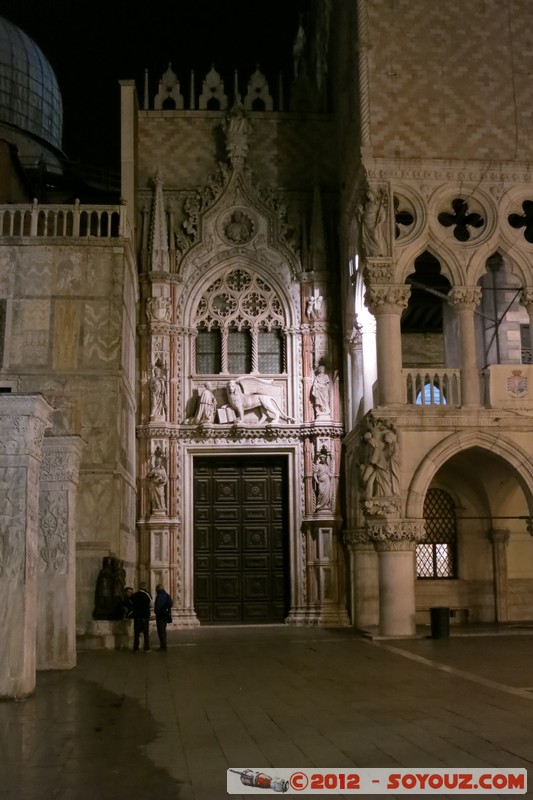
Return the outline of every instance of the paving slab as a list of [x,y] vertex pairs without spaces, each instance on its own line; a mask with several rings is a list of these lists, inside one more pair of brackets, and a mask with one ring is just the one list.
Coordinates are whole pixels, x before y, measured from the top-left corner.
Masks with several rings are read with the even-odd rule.
[[453,636],[445,640],[416,639],[387,641],[364,638],[352,629],[299,628],[284,626],[231,627],[169,632],[169,652],[134,655],[126,650],[80,652],[75,670],[38,673],[36,693],[24,702],[0,704],[0,799],[7,800],[221,800],[226,799],[226,771],[229,766],[265,769],[314,767],[327,768],[531,767],[533,758],[533,630],[521,636]]

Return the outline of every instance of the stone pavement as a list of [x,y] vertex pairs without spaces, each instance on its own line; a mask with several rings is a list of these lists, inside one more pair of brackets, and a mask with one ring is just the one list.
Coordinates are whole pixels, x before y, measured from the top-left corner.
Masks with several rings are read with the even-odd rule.
[[78,653],[78,667],[68,672],[39,672],[35,695],[23,702],[0,703],[0,800],[223,800],[226,796],[227,767],[267,769],[274,775],[276,767],[529,767],[533,760],[533,631],[523,631],[524,635],[463,637],[454,634],[447,640],[424,639],[376,641],[359,636],[351,629],[325,629],[266,626],[234,628],[207,628],[169,633],[169,652],[94,651]]

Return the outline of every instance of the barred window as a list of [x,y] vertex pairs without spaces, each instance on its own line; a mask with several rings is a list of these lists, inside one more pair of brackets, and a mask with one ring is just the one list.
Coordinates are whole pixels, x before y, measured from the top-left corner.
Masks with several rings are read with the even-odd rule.
[[271,330],[260,330],[258,334],[258,367],[260,373],[278,374],[283,372],[283,342],[280,329],[275,329]]
[[199,328],[196,341],[196,372],[199,374],[218,374],[221,370],[221,343],[220,330],[217,328],[210,330]]
[[252,353],[250,330],[246,329],[242,330],[230,329],[227,336],[228,364],[228,369],[230,373],[241,374],[249,374],[252,369],[251,353]]
[[424,516],[426,524],[426,541],[416,546],[416,574],[419,579],[457,578],[457,533],[455,505],[451,496],[445,491],[438,489],[429,489],[424,502]]
[[521,364],[531,364],[532,362],[531,340],[530,329],[530,325],[520,325],[521,354]]

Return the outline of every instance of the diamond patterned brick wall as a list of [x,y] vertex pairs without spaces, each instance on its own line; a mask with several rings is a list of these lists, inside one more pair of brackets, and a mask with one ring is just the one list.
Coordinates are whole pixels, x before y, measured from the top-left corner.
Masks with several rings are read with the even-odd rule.
[[[225,119],[225,114],[213,112],[139,112],[139,186],[148,186],[159,164],[164,186],[187,190],[204,184],[216,170],[218,162],[226,160],[224,137],[221,127]],[[332,119],[327,115],[310,115],[297,117],[290,114],[271,114],[251,113],[254,126],[247,163],[261,180],[275,187],[293,190],[308,190],[316,180],[324,188],[334,188],[336,175],[336,158],[333,148],[328,144],[332,138]]]
[[467,4],[460,0],[433,2],[429,0],[368,0],[368,63],[372,151],[375,156],[396,157],[424,157],[509,160],[530,158],[533,152],[532,119],[529,76],[533,70],[533,36],[530,21],[531,4],[529,0],[515,0],[510,4],[494,0],[474,0]]

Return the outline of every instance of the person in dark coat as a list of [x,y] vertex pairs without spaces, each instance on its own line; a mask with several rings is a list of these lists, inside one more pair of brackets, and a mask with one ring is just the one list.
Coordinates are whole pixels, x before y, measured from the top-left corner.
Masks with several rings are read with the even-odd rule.
[[173,602],[170,596],[165,590],[162,584],[156,585],[156,596],[154,604],[154,609],[155,613],[157,630],[160,644],[160,650],[164,652],[167,650],[167,641],[166,626],[171,620],[171,610]]
[[150,652],[149,631],[149,623],[152,598],[147,589],[145,583],[141,583],[138,591],[133,594],[131,599],[133,609],[134,631],[134,639],[133,652],[135,653],[139,651],[140,637],[142,632],[144,643],[144,652]]
[[133,588],[128,586],[129,587],[125,587],[124,593],[123,606],[123,617],[126,619],[133,619],[133,601],[132,603]]

